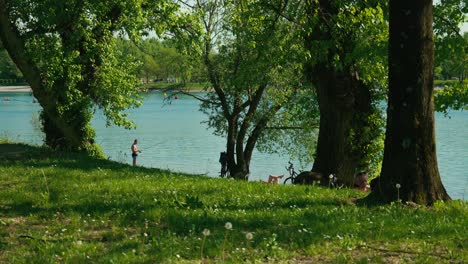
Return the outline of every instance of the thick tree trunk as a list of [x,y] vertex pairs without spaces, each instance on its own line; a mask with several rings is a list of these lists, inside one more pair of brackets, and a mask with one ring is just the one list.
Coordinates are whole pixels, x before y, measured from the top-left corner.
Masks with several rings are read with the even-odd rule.
[[[340,182],[352,187],[354,180],[354,176],[357,171],[364,169],[363,159],[366,154],[363,150],[374,139],[366,136],[360,138],[359,133],[370,127],[369,117],[373,112],[369,89],[348,66],[343,63],[345,69],[337,69],[333,66],[336,55],[345,61],[347,50],[352,49],[353,44],[350,38],[341,43],[337,43],[340,47],[332,46],[325,51],[326,57],[318,62],[306,62],[305,69],[307,77],[314,85],[318,98],[320,114],[320,123],[316,154],[312,171],[322,174],[326,179],[320,183],[328,185],[328,176],[333,173]],[[317,41],[325,43],[334,41],[328,26],[332,18],[338,14],[338,9],[334,0],[321,0],[317,2],[307,2],[306,11],[312,31],[307,33],[304,37],[306,48],[313,54],[318,47],[314,45]],[[320,19],[317,23],[317,11]]]
[[82,133],[89,123],[83,123],[83,120],[90,120],[88,113],[89,109],[89,105],[84,105],[80,102],[75,102],[71,108],[71,112],[62,109],[61,114],[58,109],[61,102],[57,95],[57,91],[62,94],[66,87],[59,87],[53,92],[46,90],[45,83],[41,77],[41,71],[27,53],[25,44],[14,24],[9,20],[8,9],[5,0],[0,0],[0,38],[4,46],[12,59],[20,70],[31,87],[34,95],[38,100],[43,109],[43,119],[44,131],[46,134],[46,144],[52,147],[73,150],[97,150],[93,140],[94,132],[91,130]]
[[[320,124],[316,155],[312,171],[322,173],[328,180],[328,175],[333,174],[338,178],[340,182],[352,187],[355,173],[360,169],[361,161],[365,154],[355,150],[360,148],[359,144],[368,144],[368,141],[351,141],[351,133],[358,133],[364,127],[369,125],[366,117],[371,114],[371,101],[368,89],[365,85],[350,74],[338,74],[329,68],[323,67],[320,70],[316,71],[313,77],[318,97],[320,114]],[[327,179],[321,183],[328,186]]]
[[[387,125],[383,165],[380,177],[372,182],[374,195],[386,202],[397,200],[410,201],[422,204],[431,204],[437,200],[446,200],[450,199],[441,181],[437,165],[434,123],[433,88],[433,61],[434,49],[432,24],[433,20],[432,9],[432,0],[410,1],[402,1],[390,0],[390,36],[389,59],[389,97],[387,113]],[[397,188],[397,184],[402,188]]]

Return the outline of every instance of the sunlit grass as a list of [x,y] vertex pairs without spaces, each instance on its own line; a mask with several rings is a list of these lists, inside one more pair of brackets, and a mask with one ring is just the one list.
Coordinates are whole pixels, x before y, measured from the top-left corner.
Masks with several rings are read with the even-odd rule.
[[253,262],[305,262],[360,263],[417,262],[421,263],[466,262],[468,241],[468,207],[466,202],[439,203],[430,208],[405,206],[398,204],[376,207],[354,206],[352,200],[363,196],[359,192],[347,189],[333,190],[316,187],[274,185],[255,182],[246,182],[187,175],[156,169],[137,168],[105,160],[99,160],[76,154],[55,153],[49,150],[22,145],[3,143],[0,147],[0,263],[49,263],[53,262],[78,263],[162,263],[225,262],[230,263]]

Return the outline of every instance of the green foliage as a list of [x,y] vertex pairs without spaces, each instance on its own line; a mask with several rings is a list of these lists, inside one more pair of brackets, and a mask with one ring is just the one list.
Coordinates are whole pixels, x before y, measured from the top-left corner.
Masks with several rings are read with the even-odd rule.
[[461,82],[466,76],[466,70],[468,67],[468,33],[466,32],[463,34],[460,29],[461,25],[468,22],[468,5],[466,1],[456,0],[444,0],[434,6],[434,23],[435,45],[435,59],[436,67],[440,67],[440,74],[443,79],[449,79],[455,77]]
[[174,83],[184,83],[192,81],[206,81],[206,75],[203,64],[197,56],[191,56],[178,50],[178,45],[175,41],[171,39],[163,41],[153,38],[139,40],[137,43],[124,39],[119,39],[117,43],[117,49],[121,50],[123,54],[127,56],[127,60],[133,60],[139,64],[134,73],[147,83],[154,81],[170,81]]
[[368,172],[370,178],[377,177],[380,173],[383,157],[385,130],[385,119],[383,115],[383,112],[379,105],[373,103],[371,114],[367,116],[357,116],[353,122],[358,124],[355,128],[351,130],[349,138],[350,142],[353,142],[352,148],[352,152],[356,154],[356,156],[361,156],[358,167],[356,168],[356,172],[363,171]]
[[270,125],[263,136],[259,139],[258,150],[270,153],[278,153],[284,155],[289,155],[291,160],[297,160],[301,162],[302,166],[312,163],[315,157],[315,150],[318,133],[318,125],[319,116],[318,103],[315,95],[310,87],[305,86],[277,115],[277,117],[272,120]]
[[0,48],[0,79],[16,79],[22,77],[21,73],[17,68],[16,66],[10,58],[6,50]]
[[442,89],[438,89],[435,91],[434,100],[435,110],[439,112],[443,112],[447,116],[450,109],[455,110],[468,110],[468,82],[466,81],[462,83],[458,82],[454,83],[450,86],[446,86]]
[[[276,185],[253,182],[234,181],[174,173],[157,169],[139,168],[77,154],[54,152],[47,149],[14,144],[2,144],[0,154],[3,161],[0,165],[0,251],[0,262],[27,263],[45,263],[54,262],[77,263],[91,262],[104,263],[174,263],[222,262],[229,263],[257,262],[282,263],[296,262],[333,263],[378,263],[401,262],[438,263],[467,262],[467,247],[468,206],[466,201],[454,201],[434,204],[431,208],[405,206],[398,203],[382,206],[355,206],[349,201],[364,196],[360,192],[348,189],[337,190],[310,186]],[[209,235],[203,236],[203,229],[209,229]],[[231,223],[232,229],[226,229],[226,222]],[[251,241],[246,238],[247,232],[252,235]]]

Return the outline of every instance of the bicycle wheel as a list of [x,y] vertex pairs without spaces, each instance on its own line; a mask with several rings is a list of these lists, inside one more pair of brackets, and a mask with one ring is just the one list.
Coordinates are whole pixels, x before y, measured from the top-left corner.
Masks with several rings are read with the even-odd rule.
[[285,179],[283,183],[286,184],[292,184],[293,182],[293,177],[289,177]]

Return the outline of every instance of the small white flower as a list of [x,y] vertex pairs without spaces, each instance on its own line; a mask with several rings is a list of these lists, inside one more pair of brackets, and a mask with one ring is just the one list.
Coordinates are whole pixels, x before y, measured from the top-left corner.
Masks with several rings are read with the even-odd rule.
[[210,234],[210,230],[205,228],[202,233],[204,236],[209,236]]
[[331,179],[334,177],[333,174],[330,174],[329,177]]
[[225,224],[225,228],[228,230],[232,230],[232,223],[230,222],[226,222]]
[[79,240],[75,243],[80,246],[82,245],[82,241],[80,240]]
[[175,255],[177,256],[175,257],[180,258],[180,255],[178,254]]
[[145,231],[144,236],[147,237],[148,237],[148,235]]
[[136,253],[136,249],[133,249],[132,252],[135,253]]
[[248,240],[252,240],[253,238],[253,234],[249,232],[247,233],[246,234],[246,239]]
[[397,189],[400,189],[401,187],[402,186],[398,183],[395,185]]

